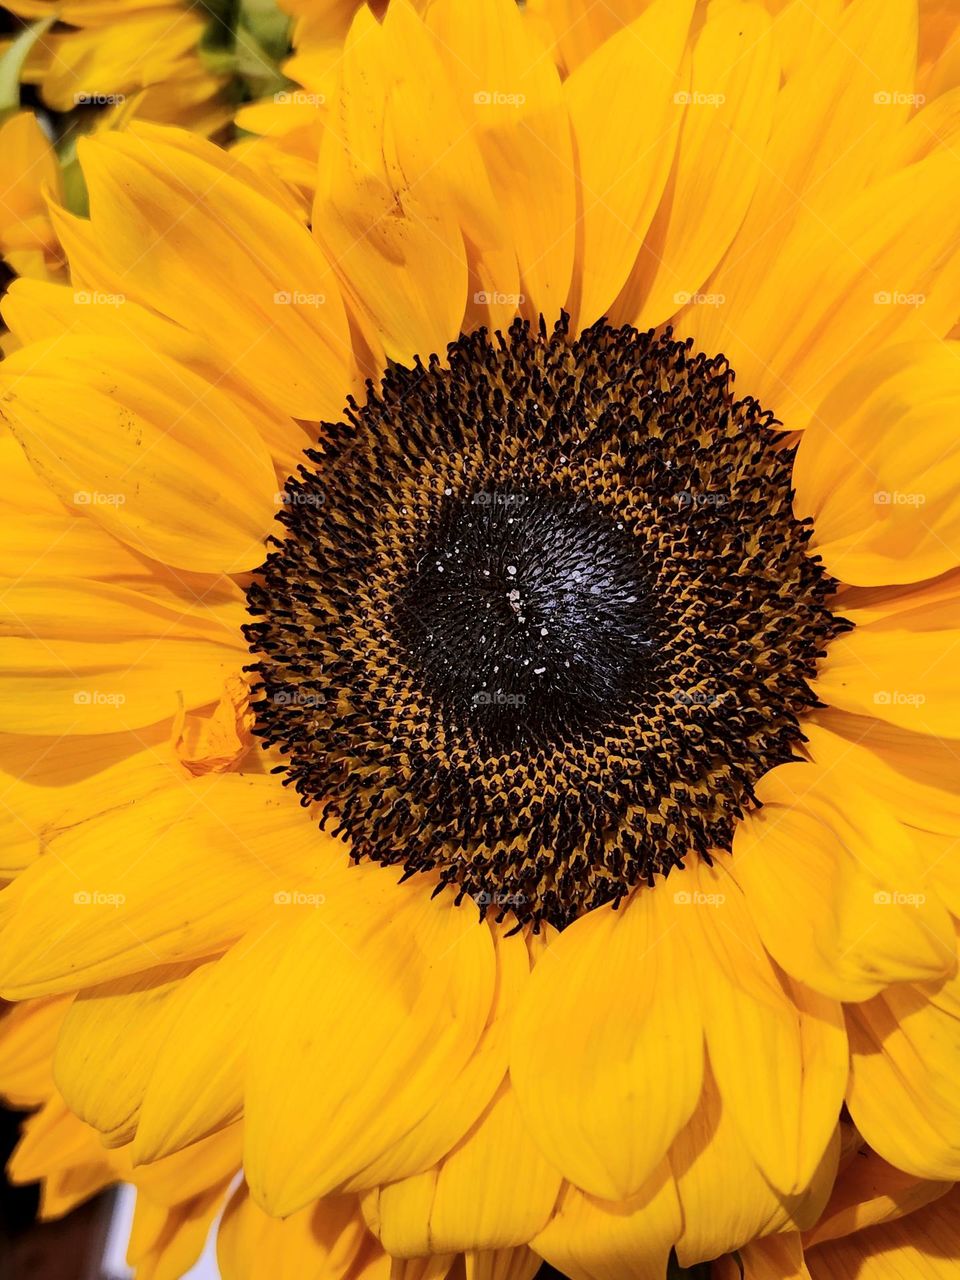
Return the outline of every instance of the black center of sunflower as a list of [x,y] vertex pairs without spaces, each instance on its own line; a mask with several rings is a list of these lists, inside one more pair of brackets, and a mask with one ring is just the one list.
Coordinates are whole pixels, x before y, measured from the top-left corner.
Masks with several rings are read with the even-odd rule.
[[324,425],[322,446],[288,483],[280,519],[286,529],[247,595],[254,620],[246,629],[258,676],[257,732],[283,756],[285,779],[350,841],[354,855],[421,873],[521,922],[567,924],[577,915],[729,843],[763,773],[791,758],[803,737],[798,719],[817,704],[809,685],[829,641],[848,625],[827,607],[835,585],[806,549],[812,529],[792,516],[791,450],[771,414],[751,399],[735,400],[730,367],[671,337],[598,323],[573,342],[561,322],[551,336],[517,321],[505,337],[475,333],[449,346],[447,361],[391,368],[361,408],[352,401],[344,423]]
[[401,592],[396,611],[398,630],[430,696],[441,701],[460,722],[471,724],[490,750],[540,747],[598,726],[623,712],[643,685],[653,643],[650,590],[637,559],[634,539],[623,526],[588,502],[540,493],[490,489],[445,499],[420,564]]

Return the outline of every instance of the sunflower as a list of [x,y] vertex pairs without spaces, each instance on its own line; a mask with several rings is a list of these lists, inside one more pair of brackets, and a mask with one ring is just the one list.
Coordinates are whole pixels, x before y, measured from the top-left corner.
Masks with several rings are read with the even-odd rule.
[[312,211],[278,178],[185,132],[144,125],[82,144],[90,220],[55,214],[72,286],[18,280],[4,313],[22,348],[2,366],[2,409],[9,428],[0,757],[7,775],[0,992],[9,1001],[67,999],[52,1076],[68,1109],[143,1167],[229,1131],[240,1133],[249,1231],[304,1230],[353,1196],[387,1258],[471,1258],[475,1274],[529,1274],[532,1252],[573,1278],[662,1275],[672,1250],[683,1267],[816,1224],[840,1161],[843,1104],[872,1151],[907,1176],[953,1182],[960,1166],[957,1070],[956,645],[958,584],[953,411],[960,394],[958,350],[948,337],[960,314],[960,164],[949,112],[917,104],[918,12],[903,0],[849,4],[783,70],[776,24],[762,5],[655,2],[562,77],[534,27],[511,3],[437,0],[423,17],[407,2],[355,17],[323,135]]

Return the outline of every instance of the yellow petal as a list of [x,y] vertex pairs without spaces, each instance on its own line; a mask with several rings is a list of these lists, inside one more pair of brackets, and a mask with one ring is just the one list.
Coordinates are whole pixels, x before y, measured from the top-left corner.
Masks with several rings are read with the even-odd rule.
[[219,1184],[172,1207],[157,1205],[138,1193],[127,1253],[127,1261],[135,1269],[138,1280],[169,1280],[186,1275],[201,1256],[211,1227],[222,1206],[226,1185]]
[[455,0],[439,0],[430,7],[427,21],[445,51],[456,94],[470,120],[499,210],[506,242],[516,249],[523,299],[519,303],[526,315],[556,318],[568,294],[574,260],[575,191],[573,147],[558,74],[548,54],[532,34],[513,0],[486,0],[483,6],[462,4]]
[[[60,337],[19,352],[5,362],[0,411],[39,473],[64,502],[85,508],[84,513],[137,551],[180,568],[209,573],[233,573],[255,568],[263,560],[264,544],[276,512],[276,480],[270,456],[255,423],[226,392],[129,338],[106,344],[94,337]],[[71,404],[69,419],[64,419],[63,403]]]
[[779,80],[778,60],[770,17],[759,5],[734,3],[718,12],[710,12],[694,46],[690,87],[680,94],[681,127],[671,179],[627,287],[614,312],[642,329],[660,325],[700,291],[733,239],[762,176],[761,161],[772,122]]
[[810,1280],[810,1274],[805,1263],[803,1246],[798,1233],[772,1234],[749,1243],[735,1255],[720,1259],[710,1271],[715,1280]]
[[49,258],[57,254],[58,246],[47,214],[44,192],[58,193],[60,189],[60,169],[54,149],[32,111],[20,111],[8,117],[0,127],[0,147],[4,156],[4,170],[0,182],[0,203],[3,209],[3,226],[0,232],[0,250],[7,256],[18,251],[38,250]]
[[158,588],[149,595],[112,584],[33,577],[0,584],[4,661],[0,673],[0,726],[6,732],[30,734],[110,734],[137,729],[174,716],[181,707],[194,708],[217,700],[226,678],[243,664],[245,651],[239,630],[244,618],[242,594],[232,583],[221,589],[209,578],[209,592],[202,609]]
[[107,1145],[118,1146],[128,1142],[133,1135],[141,1100],[153,1067],[153,1057],[148,1047],[163,1041],[173,998],[191,965],[173,965],[105,984],[83,991],[70,1007],[61,1030],[54,1062],[54,1077],[62,1096],[76,1115],[102,1132]]
[[793,978],[837,1000],[864,1000],[891,983],[947,977],[956,971],[955,944],[949,914],[924,883],[907,832],[873,792],[861,792],[848,781],[839,802],[832,775],[821,775],[816,766],[802,763],[783,766],[763,778],[757,792],[764,807],[746,817],[736,831],[731,871],[742,888],[765,947]]
[[688,1120],[699,1098],[703,1069],[702,1025],[681,909],[673,901],[674,886],[663,883],[654,890],[642,889],[622,911],[603,908],[590,912],[562,933],[536,964],[515,1024],[510,1075],[526,1121],[543,1152],[572,1182],[589,1192],[618,1200],[637,1193],[659,1164],[680,1127]]
[[355,867],[322,907],[300,924],[265,987],[254,1023],[246,1095],[246,1172],[253,1196],[270,1212],[286,1214],[331,1191],[365,1167],[429,1111],[440,1086],[461,1070],[480,1038],[492,1001],[495,972],[491,930],[477,923],[475,912],[454,907],[449,896],[430,901],[420,888],[394,886],[390,870]]
[[11,1106],[25,1108],[38,1106],[54,1089],[51,1071],[51,1061],[61,1026],[70,1002],[69,997],[25,1002],[8,1008],[0,1019],[0,1092]]
[[681,1216],[675,1188],[667,1166],[660,1165],[634,1197],[618,1203],[605,1202],[583,1194],[572,1186],[567,1188],[557,1213],[533,1243],[535,1250],[570,1280],[622,1280],[625,1275],[634,1280],[663,1280],[670,1248],[681,1231]]
[[[244,1074],[247,1060],[251,1007],[262,984],[281,954],[290,934],[284,918],[294,912],[281,903],[273,919],[257,930],[253,930],[216,962],[196,968],[180,985],[173,998],[165,1037],[152,1052],[132,1154],[136,1163],[148,1163],[186,1146],[238,1117],[242,1111]],[[148,1044],[139,1042],[139,1053],[148,1054]]]
[[541,1258],[526,1246],[513,1249],[478,1252],[468,1251],[464,1256],[466,1280],[533,1280],[541,1266]]
[[125,1157],[124,1181],[135,1181],[139,1189],[155,1203],[170,1207],[201,1194],[213,1186],[234,1181],[239,1173],[242,1137],[240,1125],[234,1125],[192,1146],[188,1151],[180,1152],[134,1172],[129,1157],[129,1148],[123,1148],[114,1153],[116,1158]]
[[569,73],[586,57],[612,35],[634,19],[651,0],[611,0],[599,6],[590,0],[526,0],[524,14],[544,40],[552,45],[555,59]]
[[956,1274],[956,1258],[960,1254],[959,1195],[955,1192],[909,1216],[862,1233],[809,1250],[806,1258],[812,1280],[953,1280]]
[[[308,231],[283,209],[244,180],[224,171],[216,148],[205,146],[203,159],[164,139],[159,129],[147,139],[113,131],[81,142],[81,158],[90,196],[91,218],[98,251],[126,294],[202,335],[228,368],[239,369],[265,400],[295,417],[319,419],[340,413],[351,355],[345,314],[332,271]],[[200,287],[202,280],[219,282],[215,287]]]
[[459,333],[466,300],[467,266],[462,234],[450,199],[429,199],[431,192],[410,181],[416,174],[418,157],[413,144],[399,143],[412,110],[416,122],[418,103],[407,94],[392,100],[395,83],[419,74],[416,61],[395,56],[395,47],[365,6],[359,10],[344,47],[337,109],[324,132],[313,220],[315,233],[336,266],[344,289],[365,330],[390,358],[409,363],[414,354],[442,353]]
[[304,447],[315,442],[315,433],[273,407],[265,408],[242,381],[227,372],[201,334],[189,331],[124,296],[115,284],[111,290],[98,283],[80,288],[78,264],[93,252],[89,246],[79,250],[77,227],[89,228],[89,223],[74,221],[68,234],[72,257],[72,269],[77,287],[24,279],[14,281],[2,299],[3,320],[23,345],[71,335],[103,337],[111,347],[128,342],[135,333],[142,349],[152,349],[227,393],[231,402],[230,419],[239,418],[241,435],[248,423],[255,426],[279,470],[290,473],[301,459]]
[[852,1006],[847,1012],[852,1055],[848,1103],[853,1120],[869,1145],[890,1163],[919,1178],[954,1182],[960,1175],[960,1106],[952,1082],[960,1052],[960,1019],[955,1012],[936,1006],[922,990],[905,986],[891,990],[862,1005]]
[[130,807],[78,826],[59,840],[56,858],[41,858],[3,892],[15,910],[0,937],[0,962],[4,995],[9,998],[71,990],[170,962],[200,959],[227,948],[258,916],[275,910],[274,897],[315,884],[342,855],[339,844],[318,831],[296,801],[269,776],[212,775],[163,790]]
[[579,178],[580,270],[570,306],[576,323],[589,324],[607,313],[629,276],[660,199],[670,170],[684,109],[675,94],[685,91],[680,75],[693,6],[692,0],[657,0],[638,19],[613,36],[578,67],[563,87],[576,145]]
[[40,1215],[42,1219],[57,1218],[118,1179],[120,1171],[114,1154],[104,1149],[96,1132],[73,1116],[56,1093],[42,1108],[23,1123],[20,1142],[7,1167],[8,1178],[15,1184],[42,1181]]
[[169,734],[169,724],[128,734],[89,736],[70,734],[53,738],[2,734],[0,738],[0,876],[10,878],[42,855],[64,831],[93,816],[130,803],[170,783],[176,766],[165,750]]
[[349,1182],[350,1189],[370,1187],[379,1183],[392,1182],[430,1168],[462,1138],[491,1100],[506,1075],[510,1034],[523,991],[529,978],[530,967],[527,949],[520,934],[505,936],[495,929],[494,938],[497,955],[497,985],[488,1023],[475,1050],[459,1074],[440,1095],[425,1115],[375,1161]]
[[872,716],[916,733],[955,738],[959,703],[955,674],[955,653],[960,623],[960,597],[952,580],[943,595],[918,588],[915,597],[907,596],[887,616],[861,617],[856,609],[847,609],[846,615],[858,625],[832,643],[817,675],[817,693],[825,703],[849,713]]
[[951,1190],[952,1183],[920,1179],[889,1164],[873,1151],[861,1149],[842,1172],[826,1208],[814,1227],[805,1233],[804,1242],[807,1248],[907,1215],[941,1197]]
[[[681,879],[692,886],[687,892],[695,970],[701,975],[703,1016],[708,1054],[719,1091],[750,1152],[765,1177],[783,1194],[796,1194],[808,1185],[833,1135],[846,1086],[848,1054],[841,1007],[833,1001],[806,991],[797,1001],[794,987],[782,980],[765,951],[742,894],[721,862],[712,869],[703,865],[691,868]],[[775,1072],[770,1070],[771,1060],[780,1064]]]
[[[393,1256],[413,1256],[430,1252],[458,1253],[468,1249],[500,1249],[528,1242],[545,1225],[555,1205],[561,1185],[560,1174],[546,1163],[529,1136],[511,1089],[505,1086],[480,1120],[435,1171],[381,1188],[377,1200],[378,1234],[386,1250]],[[429,1186],[429,1197],[421,1193],[421,1182]]]
[[[960,785],[958,781],[955,750],[950,742],[916,733],[883,721],[825,708],[804,724],[809,750],[815,762],[830,770],[844,770],[844,776],[853,776],[860,787],[880,793],[902,822],[936,832],[960,835]],[[930,868],[935,880],[945,867]]]
[[[739,374],[744,352],[734,341],[740,332],[740,314],[760,292],[803,215],[826,231],[816,215],[835,211],[843,201],[862,192],[901,129],[910,109],[907,101],[875,102],[875,94],[909,93],[915,66],[917,18],[915,0],[856,0],[848,5],[800,0],[778,18],[778,43],[789,77],[776,102],[773,130],[762,158],[764,176],[727,258],[708,287],[725,299],[723,307],[693,309],[686,315],[704,350],[728,353]],[[755,354],[777,350],[769,340]],[[794,280],[794,289],[802,289],[803,282]]]
[[[671,1146],[670,1159],[682,1212],[683,1230],[676,1243],[677,1260],[685,1268],[741,1247],[762,1233],[786,1230],[793,1226],[808,1225],[815,1221],[827,1198],[836,1173],[838,1142],[832,1142],[808,1186],[798,1196],[784,1197],[771,1187],[752,1158],[728,1107],[723,1104],[712,1074],[708,1072],[701,1101],[694,1115]],[[737,1195],[724,1194],[729,1186],[737,1187]]]
[[844,9],[844,0],[786,0],[782,4],[778,1],[769,7],[775,12],[775,32],[782,62],[784,79],[790,79],[797,70],[809,69],[812,58],[818,56],[822,59],[830,47]]
[[[765,268],[763,277],[744,301],[721,306],[723,330],[715,333],[699,314],[709,308],[691,308],[687,315],[696,340],[710,350],[723,349],[739,380],[790,429],[807,426],[818,402],[851,366],[875,350],[910,338],[946,336],[954,324],[960,300],[960,288],[955,267],[960,241],[960,209],[954,197],[960,175],[960,158],[954,150],[944,150],[867,188],[827,213],[807,213]],[[711,289],[724,290],[718,276]]]
[[816,430],[804,433],[794,468],[797,515],[814,517],[814,534],[810,549],[821,554],[830,573],[846,583],[870,585],[920,581],[951,569],[960,557],[960,500],[951,479],[951,455],[957,444],[949,425],[960,404],[960,344],[927,342],[902,344],[878,354],[857,367],[831,394],[815,415]]
[[[391,1264],[366,1230],[354,1197],[329,1197],[283,1220],[268,1217],[254,1201],[244,1185],[232,1196],[219,1229],[217,1255],[223,1280],[304,1280],[308,1276],[373,1280],[388,1280]],[[366,1269],[375,1253],[383,1262],[369,1277]]]

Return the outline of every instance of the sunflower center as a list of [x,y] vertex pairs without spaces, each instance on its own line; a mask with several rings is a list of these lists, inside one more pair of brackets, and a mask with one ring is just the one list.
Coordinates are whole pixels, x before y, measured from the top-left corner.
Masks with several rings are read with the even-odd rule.
[[440,506],[423,558],[400,595],[396,612],[399,633],[430,697],[443,703],[449,715],[472,727],[490,748],[543,747],[616,717],[644,683],[652,644],[650,588],[637,561],[633,536],[600,509],[586,501],[540,493],[492,489],[448,499]]
[[694,353],[691,342],[599,323],[571,342],[563,322],[549,335],[517,321],[504,338],[479,332],[450,345],[447,362],[390,367],[379,389],[323,431],[323,445],[288,483],[280,519],[286,529],[249,592],[248,641],[257,657],[257,732],[285,757],[287,780],[350,840],[354,854],[428,875],[502,915],[560,926],[699,855],[730,846],[734,827],[764,772],[789,759],[803,738],[799,720],[817,702],[810,686],[827,643],[848,625],[827,607],[835,585],[806,549],[811,529],[792,515],[792,452],[758,403],[733,396],[733,375],[723,358]]

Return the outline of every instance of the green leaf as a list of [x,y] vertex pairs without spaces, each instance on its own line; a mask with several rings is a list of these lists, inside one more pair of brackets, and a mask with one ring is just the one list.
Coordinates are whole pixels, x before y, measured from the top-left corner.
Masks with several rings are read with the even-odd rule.
[[0,119],[17,111],[20,105],[20,83],[23,66],[32,49],[54,23],[55,17],[49,17],[40,20],[25,28],[14,40],[4,55],[0,59]]

